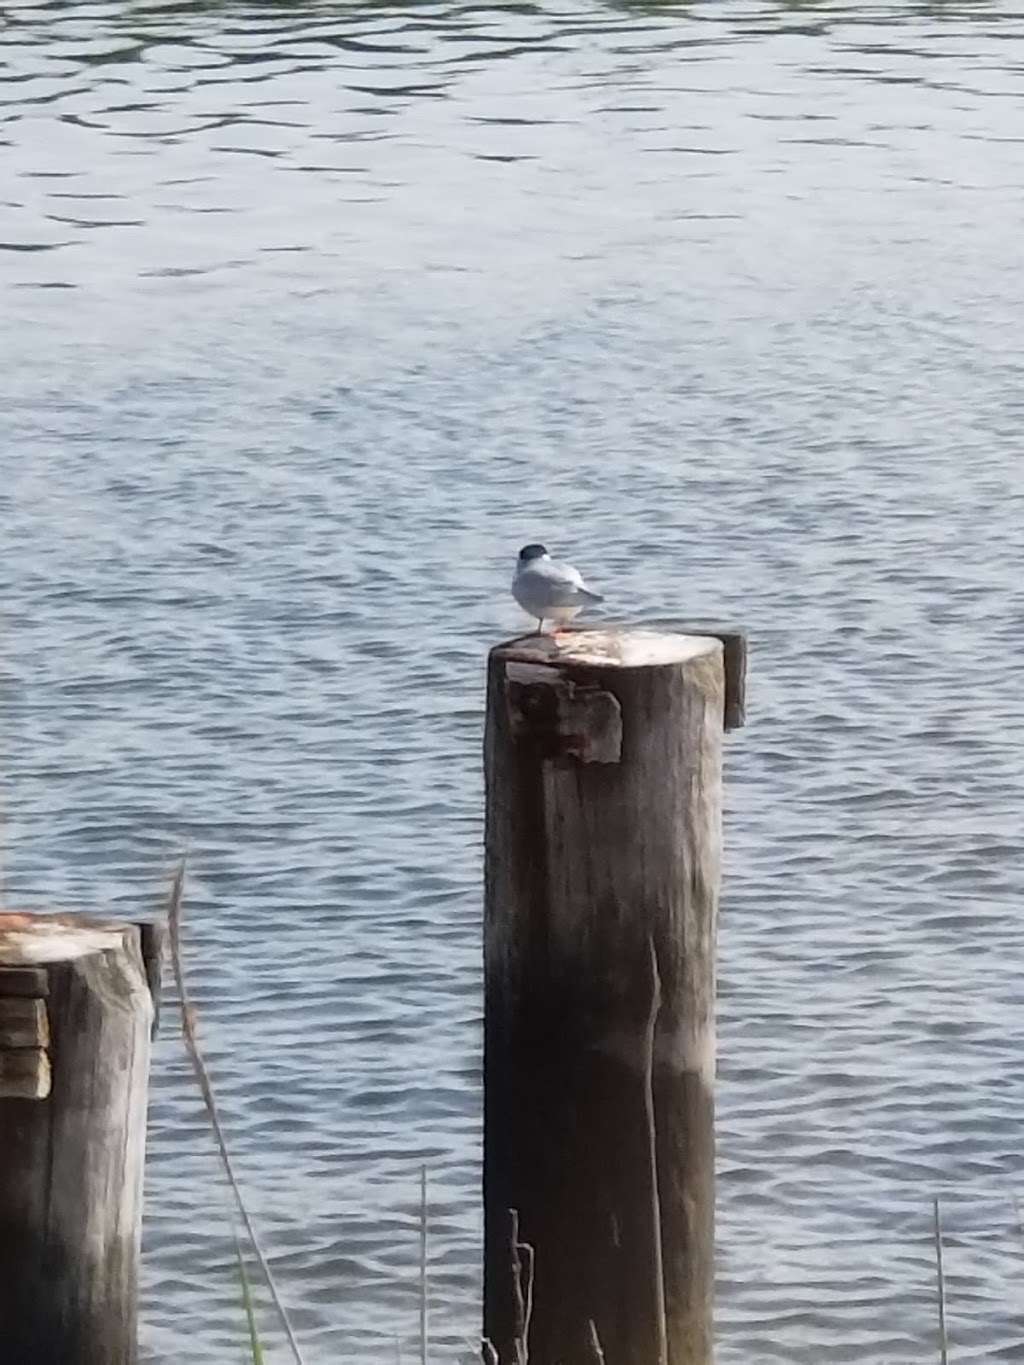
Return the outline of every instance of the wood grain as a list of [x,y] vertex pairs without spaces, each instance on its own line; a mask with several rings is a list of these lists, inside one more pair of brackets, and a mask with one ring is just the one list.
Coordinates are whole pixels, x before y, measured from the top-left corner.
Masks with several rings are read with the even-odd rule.
[[0,1049],[47,1048],[49,1041],[49,1033],[45,1000],[25,997],[4,997],[0,994]]
[[9,1098],[40,1100],[47,1098],[51,1088],[51,1072],[48,1053],[43,1048],[22,1048],[15,1050],[0,1049],[0,1099]]
[[0,967],[0,997],[23,996],[45,998],[48,993],[48,984],[45,968],[22,967]]

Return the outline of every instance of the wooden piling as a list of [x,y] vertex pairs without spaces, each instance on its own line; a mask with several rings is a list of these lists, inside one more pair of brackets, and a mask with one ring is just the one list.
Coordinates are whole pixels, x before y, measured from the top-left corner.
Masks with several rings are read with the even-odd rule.
[[150,927],[78,916],[0,913],[0,1357],[6,1365],[129,1365],[136,1360],[136,1312],[148,1074],[154,990],[158,980],[160,935]]
[[712,1360],[715,929],[720,870],[721,742],[727,714],[742,718],[742,679],[727,675],[727,657],[742,667],[743,649],[716,638],[611,629],[522,638],[493,649],[489,663],[486,746],[485,1085],[485,1335],[505,1365],[540,1365],[709,1365]]

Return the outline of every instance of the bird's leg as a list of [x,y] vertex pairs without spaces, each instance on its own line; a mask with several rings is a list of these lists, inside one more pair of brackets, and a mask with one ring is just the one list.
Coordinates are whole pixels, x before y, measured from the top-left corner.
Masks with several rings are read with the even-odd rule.
[[543,635],[543,617],[539,617],[538,622],[537,635]]

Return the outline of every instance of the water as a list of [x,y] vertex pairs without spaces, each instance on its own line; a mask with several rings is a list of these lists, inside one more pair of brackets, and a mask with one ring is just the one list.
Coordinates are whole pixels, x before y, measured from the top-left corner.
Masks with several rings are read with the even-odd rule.
[[[517,546],[538,537],[574,558],[626,619],[712,614],[752,632],[751,725],[728,743],[728,882],[721,923],[719,1356],[724,1365],[933,1361],[936,1355],[930,1199],[944,1198],[950,1329],[957,1362],[1022,1358],[1021,1261],[1012,1197],[1022,1187],[1024,1105],[1021,638],[1024,485],[1020,484],[1024,18],[1008,6],[956,3],[481,6],[117,4],[10,5],[0,37],[0,241],[5,351],[0,385],[5,889],[9,905],[154,913],[176,853],[190,849],[190,956],[204,1039],[245,1188],[311,1361],[380,1362],[414,1350],[417,1168],[431,1170],[434,1359],[473,1360],[479,1288],[480,717],[485,647],[522,624],[505,588]],[[227,1215],[199,1106],[170,1023],[157,1047],[147,1199],[143,1342],[147,1362],[238,1360],[242,1334]]]

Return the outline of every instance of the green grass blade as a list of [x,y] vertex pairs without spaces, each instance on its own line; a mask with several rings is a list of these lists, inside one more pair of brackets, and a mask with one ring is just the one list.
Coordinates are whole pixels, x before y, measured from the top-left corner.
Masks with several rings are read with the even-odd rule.
[[265,1365],[265,1359],[259,1337],[255,1314],[255,1308],[240,1241],[236,1233],[234,1241],[243,1303],[247,1321],[250,1348],[253,1365]]

